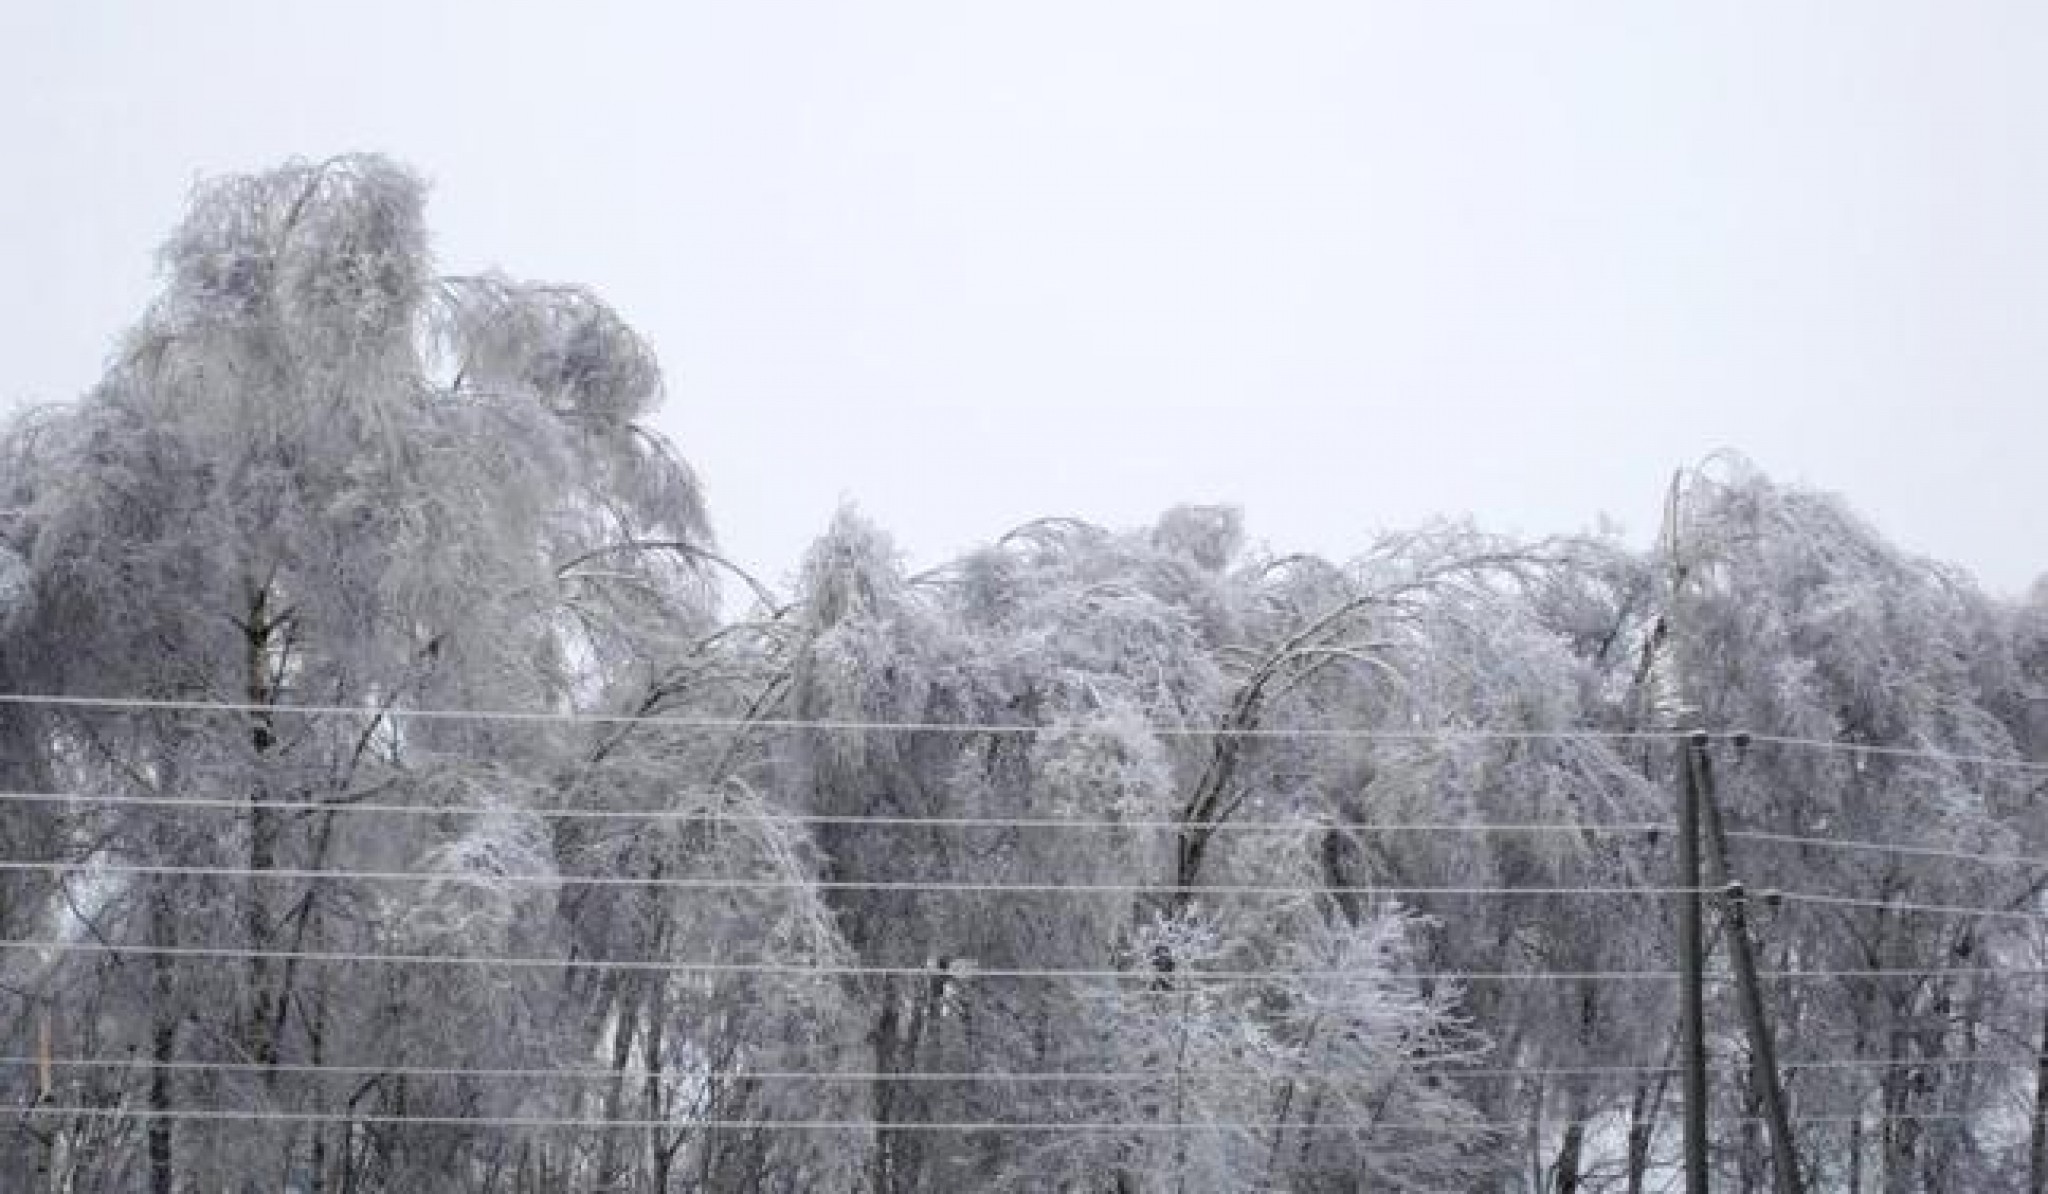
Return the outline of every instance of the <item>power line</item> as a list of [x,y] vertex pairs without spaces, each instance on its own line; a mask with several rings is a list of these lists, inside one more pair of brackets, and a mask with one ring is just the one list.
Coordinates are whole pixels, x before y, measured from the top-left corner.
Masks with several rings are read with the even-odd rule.
[[[694,890],[860,891],[906,893],[1138,895],[1151,894],[1281,896],[1520,896],[1524,897],[1607,896],[1666,897],[1683,893],[1683,889],[1646,886],[1567,886],[1539,887],[1226,884],[1202,885],[921,880],[815,880],[804,878],[761,879],[725,876],[633,876],[521,872],[391,871],[83,862],[52,863],[0,860],[0,872],[47,872],[92,875],[254,879],[286,881],[439,882],[577,887],[610,887]],[[1715,894],[1717,889],[1701,888],[1701,894]]]
[[[1668,823],[1551,821],[1498,823],[1432,822],[1357,822],[1314,819],[1190,821],[1172,820],[835,814],[750,813],[705,809],[614,809],[563,807],[486,807],[338,800],[264,800],[259,803],[264,811],[437,816],[509,816],[551,820],[636,821],[722,824],[994,829],[1329,832],[1358,833],[1537,833],[1542,832],[1632,834],[1660,832],[1669,829]],[[242,797],[101,795],[89,793],[0,791],[0,803],[53,803],[92,806],[250,811],[256,805]]]
[[[1122,896],[1164,894],[1202,896],[1304,897],[1317,896],[1478,898],[1483,897],[1557,898],[1570,897],[1669,898],[1688,894],[1723,895],[1725,889],[1658,886],[1419,886],[1260,884],[1185,885],[1124,883],[920,880],[813,880],[805,878],[764,879],[728,876],[645,876],[500,872],[271,868],[231,866],[0,860],[0,872],[179,878],[217,878],[301,882],[430,883],[716,891],[860,891],[881,893]],[[1756,894],[1790,903],[1878,909],[1896,913],[1944,915],[2034,922],[2048,920],[2048,913],[1962,905],[1932,904],[1773,889]]]
[[1867,1069],[1889,1070],[1895,1069],[1996,1068],[2033,1069],[2038,1065],[2038,1058],[2030,1054],[2026,1056],[1995,1057],[1978,1055],[1966,1055],[1954,1057],[1870,1058],[1845,1058],[1798,1060],[1780,1063],[1779,1069],[1817,1071]]
[[[585,959],[431,953],[392,953],[258,949],[203,946],[131,945],[98,941],[0,940],[0,950],[222,960],[257,960],[320,963],[421,965],[510,970],[554,969],[673,974],[755,974],[780,977],[923,978],[1014,980],[1034,979],[1114,982],[1209,981],[1235,982],[1298,981],[1380,981],[1392,978],[1463,981],[1673,981],[1677,970],[1649,969],[1558,971],[1446,971],[1403,973],[1352,969],[1176,970],[1168,972],[1146,969],[980,967],[965,963],[946,967],[816,963],[664,961],[641,959]],[[1759,978],[1787,981],[1847,980],[1856,979],[2035,977],[2048,975],[2048,967],[2027,967],[1818,969],[1759,971]]]
[[[1286,820],[1233,819],[1218,821],[1093,818],[938,816],[859,814],[752,813],[700,808],[626,809],[550,806],[501,808],[398,802],[278,799],[259,803],[264,811],[364,815],[448,816],[515,816],[541,820],[898,828],[955,828],[997,830],[1160,831],[1386,834],[1481,834],[1510,835],[1548,833],[1626,836],[1667,833],[1673,826],[1665,821],[1598,821],[1468,822],[1438,821],[1330,821],[1311,816]],[[2048,857],[1978,852],[1954,848],[1748,830],[1728,830],[1728,839],[1855,852],[1879,853],[2048,870]],[[143,796],[71,792],[0,791],[0,803],[61,804],[87,807],[249,811],[255,805],[245,797]]]
[[[701,1080],[844,1083],[1027,1084],[1129,1084],[1188,1078],[1221,1078],[1255,1082],[1294,1080],[1335,1081],[1405,1076],[1468,1080],[1530,1077],[1562,1077],[1633,1076],[1668,1072],[1669,1067],[1617,1066],[1479,1068],[1431,1066],[1358,1067],[1339,1070],[1277,1070],[1265,1073],[1245,1067],[1226,1069],[1189,1068],[1149,1071],[966,1071],[935,1072],[813,1071],[726,1071],[704,1075],[686,1070],[660,1071],[582,1067],[530,1068],[388,1066],[238,1062],[158,1061],[142,1058],[50,1059],[46,1064],[54,1070],[70,1069],[285,1074],[308,1076],[590,1081],[666,1079],[681,1082]],[[46,1063],[33,1057],[4,1057],[0,1065],[31,1069]]]
[[[314,1063],[157,1060],[141,1057],[44,1058],[17,1056],[0,1058],[0,1066],[60,1070],[104,1070],[271,1074],[311,1076],[538,1081],[645,1081],[651,1079],[844,1083],[1025,1084],[1127,1084],[1187,1078],[1229,1078],[1252,1082],[1307,1080],[1336,1081],[1404,1076],[1430,1079],[1485,1080],[1540,1077],[1637,1078],[1677,1073],[1677,1065],[1623,1065],[1468,1067],[1441,1064],[1370,1066],[1323,1069],[1186,1068],[1142,1071],[1097,1070],[1039,1071],[877,1071],[731,1070],[709,1074],[687,1070],[651,1071],[641,1067],[456,1067]],[[1780,1067],[1789,1071],[1991,1068],[2032,1069],[2036,1058],[1966,1056],[1953,1058],[1849,1058],[1786,1062]]]
[[[898,828],[952,828],[998,830],[1332,833],[1363,834],[1481,834],[1510,835],[1548,833],[1626,836],[1670,832],[1672,824],[1662,821],[1585,821],[1465,822],[1443,821],[1332,821],[1310,816],[1285,820],[1232,819],[1219,821],[1095,818],[938,816],[851,814],[753,813],[701,808],[627,809],[551,806],[501,808],[400,802],[276,799],[260,802],[264,811],[364,815],[446,816],[515,816],[541,820]],[[1728,830],[1728,839],[1826,849],[1946,859],[1980,864],[2048,869],[2048,857],[1987,853],[1944,847],[1748,830]],[[61,804],[88,807],[247,811],[256,806],[246,797],[144,796],[72,792],[0,791],[0,803]]]
[[[1205,1069],[1198,1067],[1151,1071],[962,1071],[938,1072],[810,1071],[725,1071],[705,1075],[686,1070],[658,1071],[593,1067],[526,1068],[395,1066],[156,1060],[140,1058],[52,1059],[46,1063],[53,1069],[105,1069],[150,1071],[296,1074],[310,1076],[590,1081],[667,1079],[682,1082],[713,1078],[734,1081],[854,1083],[1128,1084],[1180,1078],[1233,1078],[1248,1081],[1363,1078],[1402,1076],[1469,1079],[1531,1076],[1569,1076],[1626,1075],[1663,1072],[1660,1067],[1528,1067],[1481,1069],[1411,1066],[1361,1067],[1343,1070],[1287,1070],[1262,1073],[1247,1068]],[[0,1066],[31,1068],[46,1064],[41,1058],[0,1056]]]
[[1380,1131],[1421,1131],[1457,1134],[1490,1130],[1489,1126],[1442,1119],[1433,1121],[1348,1123],[1301,1123],[1278,1121],[1202,1121],[1182,1122],[1028,1121],[882,1122],[866,1120],[790,1119],[609,1119],[596,1117],[399,1115],[247,1110],[37,1106],[21,1107],[22,1116],[186,1121],[312,1124],[337,1123],[389,1126],[596,1130],[732,1130],[737,1131],[796,1130],[850,1132],[984,1133],[989,1132],[1051,1133],[1082,1132],[1178,1133],[1208,1131],[1268,1132],[1275,1130],[1353,1133]]
[[[310,1124],[341,1123],[384,1126],[597,1130],[803,1130],[840,1132],[999,1133],[1177,1133],[1227,1131],[1269,1133],[1277,1130],[1358,1134],[1378,1132],[1489,1133],[1527,1130],[1527,1120],[1461,1121],[1448,1116],[1426,1121],[1375,1120],[1355,1122],[1227,1120],[1155,1122],[966,1120],[945,1122],[842,1119],[617,1119],[564,1116],[468,1116],[363,1114],[347,1112],[299,1112],[258,1109],[189,1109],[43,1105],[19,1107],[17,1114],[25,1117],[212,1122]],[[1870,1125],[1894,1122],[1972,1122],[1982,1117],[1960,1112],[1904,1112],[1875,1115],[1805,1115],[1792,1117],[1792,1122],[1806,1124]],[[1709,1118],[1722,1126],[1758,1122],[1754,1116],[1722,1115]]]
[[[189,712],[276,716],[333,716],[558,724],[632,725],[686,729],[743,730],[816,730],[824,732],[888,732],[981,735],[1115,736],[1135,730],[1166,738],[1536,741],[1674,741],[1697,737],[1698,731],[1671,729],[1622,729],[1518,730],[1475,727],[1247,727],[1152,724],[1142,725],[931,722],[912,720],[837,720],[555,711],[379,707],[310,703],[283,704],[179,698],[95,697],[64,694],[0,693],[0,704],[121,711]],[[1716,731],[1704,736],[1717,741],[1782,745],[2048,773],[2048,763],[1999,756],[1745,731]]]
[[1825,739],[1791,735],[1724,733],[1710,736],[1719,740],[1770,744],[1829,750],[1844,753],[1915,759],[1965,765],[1993,767],[2028,772],[2048,774],[2048,763],[2001,756],[1947,751],[1929,748],[1860,743],[1836,739]]
[[2048,858],[2033,856],[1973,851],[1957,848],[1830,838],[1777,832],[1729,830],[1725,835],[1728,839],[1816,848],[1893,854],[1967,862],[1985,865],[2048,869]]
[[1970,917],[1977,919],[2034,922],[2048,921],[2048,913],[2010,908],[1987,908],[1979,906],[1917,903],[1874,897],[1863,897],[1771,890],[1752,893],[1765,899],[1775,896],[1787,902],[1823,906],[1881,910],[1886,912]]
[[[259,806],[266,811],[364,815],[451,816],[515,816],[542,820],[900,828],[956,828],[997,830],[1166,831],[1394,834],[1602,834],[1620,836],[1670,832],[1672,825],[1664,821],[1586,821],[1568,820],[1509,822],[1401,821],[1333,821],[1311,816],[1285,820],[1232,819],[1219,821],[1097,818],[943,816],[853,814],[754,813],[697,808],[488,807],[340,799],[327,800],[263,800]],[[1980,852],[1954,848],[1750,830],[1728,830],[1728,839],[1815,848],[1947,859],[1981,864],[2048,869],[2048,857]],[[143,796],[72,792],[0,791],[0,803],[63,804],[88,807],[247,811],[256,806],[247,797]]]
[[214,700],[0,693],[0,704],[85,709],[311,717],[324,716],[545,724],[625,725],[698,730],[816,730],[824,732],[916,733],[974,735],[1114,737],[1136,730],[1159,737],[1199,739],[1373,739],[1407,741],[1464,740],[1527,741],[1674,740],[1691,736],[1689,731],[1604,729],[1518,730],[1471,727],[1246,727],[1157,724],[962,722],[721,717],[693,715],[379,707],[309,703],[280,704]]

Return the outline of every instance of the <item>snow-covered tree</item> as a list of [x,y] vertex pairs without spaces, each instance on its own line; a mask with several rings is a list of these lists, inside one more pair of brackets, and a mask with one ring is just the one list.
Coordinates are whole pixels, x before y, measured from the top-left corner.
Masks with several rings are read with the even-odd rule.
[[[1826,971],[1752,992],[1777,1046],[1811,1184],[1853,1190],[2040,1188],[2048,1178],[2048,1087],[2031,1068],[2048,1035],[2035,989],[2000,971],[2042,965],[2040,855],[2048,749],[2048,587],[2001,605],[1953,570],[1902,554],[1839,503],[1730,464],[1677,486],[1665,541],[1641,551],[1604,536],[1521,542],[1450,523],[1383,537],[1349,561],[1261,551],[1230,508],[1185,505],[1134,531],[1047,518],[916,575],[881,526],[842,511],[780,595],[716,554],[692,473],[645,423],[663,394],[654,353],[619,315],[582,288],[434,272],[419,180],[381,157],[347,157],[206,183],[163,252],[163,288],[88,395],[0,429],[0,693],[116,702],[0,701],[0,1032],[15,1126],[0,1136],[0,1171],[62,1192],[803,1191],[1649,1191],[1677,1141],[1670,822],[1684,773],[1677,731],[1711,728],[1709,868],[1749,893],[1713,899],[1714,1164],[1759,1189],[1773,1164],[1756,1121],[1767,1090],[1726,965],[1747,948],[1765,971]],[[746,579],[753,607],[726,621],[713,612],[714,569]]]
[[[75,406],[27,415],[8,430],[5,535],[27,568],[27,623],[8,639],[7,677],[16,690],[233,703],[245,713],[31,709],[35,767],[55,786],[154,799],[205,798],[206,808],[104,806],[67,817],[59,830],[77,863],[178,865],[243,870],[246,878],[66,876],[53,933],[144,944],[253,951],[238,963],[64,958],[36,980],[47,1001],[87,987],[113,991],[91,1038],[151,1060],[142,1102],[155,1114],[222,1092],[289,1112],[335,1092],[266,1067],[249,1091],[161,1067],[194,1056],[256,1063],[332,1060],[338,1047],[397,1060],[406,1042],[382,1010],[440,1006],[460,1052],[498,1037],[504,1010],[550,998],[544,976],[464,991],[476,1015],[457,1014],[444,978],[272,960],[269,951],[373,949],[429,937],[458,952],[485,948],[479,914],[500,940],[542,945],[550,910],[475,897],[466,884],[427,890],[270,876],[276,870],[405,868],[532,856],[544,840],[517,809],[548,796],[547,777],[578,752],[577,735],[475,721],[412,721],[411,708],[585,709],[626,688],[708,620],[689,550],[707,542],[695,482],[661,441],[635,422],[660,393],[647,347],[593,296],[571,289],[434,277],[426,246],[420,182],[379,157],[351,157],[207,183],[163,252],[165,287],[93,392]],[[147,1125],[152,1190],[356,1163],[354,1151],[403,1152],[424,1135],[154,1121]],[[405,826],[350,817],[340,807],[371,795],[447,806],[442,824]],[[405,1101],[376,1082],[352,1097],[366,1115]],[[271,712],[290,704],[345,705],[358,716],[312,718]],[[134,1078],[114,1072],[91,1098],[131,1100]],[[126,1165],[109,1151],[78,1164]],[[88,1029],[60,1013],[67,1040]]]

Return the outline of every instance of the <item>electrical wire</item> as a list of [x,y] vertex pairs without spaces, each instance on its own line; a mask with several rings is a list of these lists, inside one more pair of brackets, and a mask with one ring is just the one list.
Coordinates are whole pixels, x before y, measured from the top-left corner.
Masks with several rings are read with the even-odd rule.
[[1166,738],[1532,741],[1673,741],[1703,738],[1740,744],[1760,743],[2018,770],[2048,774],[2048,763],[2001,756],[1734,730],[1638,729],[1507,730],[1478,727],[1233,727],[1225,726],[996,723],[724,717],[560,711],[377,707],[310,703],[289,704],[180,698],[98,697],[62,694],[0,693],[0,704],[121,711],[186,712],[273,716],[334,716],[556,724],[636,725],[686,729],[931,733],[974,735],[1116,736],[1135,730]]
[[[897,966],[821,963],[727,962],[552,958],[521,956],[256,949],[204,946],[169,946],[74,940],[0,940],[0,951],[46,951],[51,953],[224,960],[258,960],[318,963],[418,965],[515,970],[579,969],[600,972],[684,974],[754,974],[787,977],[889,978],[902,977],[943,978],[949,980],[1055,980],[1158,983],[1188,981],[1254,982],[1295,981],[1374,982],[1408,977],[1435,981],[1566,982],[1675,981],[1680,975],[1675,968],[1565,971],[1445,971],[1412,973],[1356,969],[1162,970],[1148,969],[985,967],[963,964],[940,966]],[[1815,969],[1758,971],[1760,979],[1788,981],[1925,978],[2014,978],[2048,976],[2048,967],[2029,967]]]
[[[1248,1082],[1285,1081],[1343,1081],[1404,1076],[1433,1079],[1478,1080],[1575,1077],[1636,1078],[1679,1074],[1679,1065],[1618,1065],[1467,1067],[1440,1064],[1260,1071],[1251,1068],[1207,1069],[1199,1067],[1146,1071],[914,1071],[910,1072],[734,1070],[705,1075],[685,1070],[655,1072],[642,1068],[568,1067],[441,1067],[437,1066],[236,1062],[123,1058],[53,1058],[0,1056],[0,1066],[28,1069],[150,1071],[311,1076],[572,1082],[624,1080],[635,1083],[655,1079],[683,1082],[712,1078],[724,1081],[941,1084],[1130,1084],[1187,1078],[1236,1079]],[[1806,1071],[1971,1068],[2033,1069],[2036,1058],[1967,1056],[1954,1058],[1868,1058],[1797,1060],[1779,1065],[1786,1072]],[[1730,1069],[1743,1065],[1730,1059]]]
[[1725,835],[1730,841],[1744,841],[1856,852],[1867,852],[1940,859],[1992,866],[2010,866],[2048,870],[2048,858],[2033,856],[1972,851],[1957,848],[1830,838],[1788,833],[1748,830],[1728,830]]
[[1751,898],[1769,899],[1776,897],[1788,903],[1847,908],[1881,910],[1890,913],[1968,917],[1973,919],[2030,922],[2048,921],[2048,913],[2011,908],[1987,908],[1982,906],[1920,903],[1872,897],[1861,897],[1791,891],[1772,890],[1753,893]]
[[1946,751],[1928,748],[1873,744],[1790,735],[1726,733],[1711,736],[1722,740],[1821,749],[1844,753],[1871,755],[2014,770],[2022,772],[2048,774],[2048,763],[2002,756]]
[[1720,889],[1643,886],[1556,886],[1548,887],[1229,884],[1202,885],[921,880],[876,881],[794,878],[764,879],[724,876],[630,876],[525,872],[358,870],[83,862],[51,863],[0,860],[0,873],[15,872],[187,878],[222,878],[276,881],[322,881],[452,883],[491,885],[698,890],[864,891],[898,893],[1261,896],[1377,896],[1666,897],[1689,894],[1717,895]]
[[1693,731],[1665,729],[1632,730],[1614,729],[1516,730],[1475,727],[1247,727],[1075,722],[1062,724],[722,717],[693,715],[379,707],[309,703],[269,703],[172,698],[98,697],[52,694],[0,693],[0,704],[136,712],[167,712],[306,717],[330,716],[535,724],[629,725],[656,728],[711,730],[811,730],[846,733],[912,733],[969,735],[1118,737],[1134,731],[1175,739],[1312,739],[1416,741],[1460,740],[1487,741],[1679,740],[1693,736]]
[[[1267,1133],[1275,1131],[1357,1134],[1380,1132],[1425,1132],[1454,1135],[1526,1131],[1528,1121],[1462,1121],[1449,1116],[1425,1121],[1375,1120],[1356,1122],[1226,1120],[1153,1122],[968,1120],[944,1122],[883,1122],[853,1119],[640,1119],[556,1116],[466,1116],[363,1114],[347,1112],[301,1112],[260,1109],[181,1109],[33,1104],[17,1109],[21,1117],[210,1122],[309,1124],[341,1123],[386,1126],[596,1130],[803,1130],[837,1132],[998,1133],[1180,1133],[1225,1131]],[[1794,1115],[1790,1122],[1805,1124],[1880,1124],[1890,1122],[1973,1122],[1981,1117],[1956,1111],[1870,1115]],[[1723,1125],[1764,1123],[1758,1116],[1709,1115],[1710,1122]]]
[[[1508,822],[1388,821],[1331,821],[1313,815],[1283,820],[1233,819],[1214,821],[1102,818],[940,816],[857,814],[754,813],[696,808],[486,807],[339,799],[328,800],[262,800],[265,811],[365,815],[512,817],[569,821],[1000,830],[1331,833],[1358,834],[1475,834],[1514,835],[1548,833],[1624,836],[1673,833],[1673,824],[1665,821],[1589,821],[1567,820]],[[2048,857],[1980,852],[1955,848],[1751,830],[1730,829],[1725,834],[1728,840],[1941,859],[1987,865],[2048,869]],[[0,791],[0,803],[59,804],[85,807],[247,811],[256,806],[246,797],[143,796],[69,792]]]
[[[502,816],[550,820],[631,821],[765,825],[819,825],[841,827],[936,828],[1235,832],[1240,831],[1372,833],[1601,833],[1621,835],[1665,832],[1671,827],[1665,822],[1606,822],[1550,821],[1497,823],[1328,821],[1307,817],[1284,820],[1228,820],[1206,821],[1037,817],[1001,817],[753,813],[700,809],[636,809],[483,807],[340,800],[263,800],[259,805],[264,811],[435,816]],[[0,791],[0,803],[51,803],[90,806],[249,811],[254,805],[247,797],[131,796],[65,792]]]
[[[633,876],[521,872],[316,869],[94,862],[44,863],[0,859],[0,873],[25,873],[310,882],[416,883],[715,891],[859,891],[884,893],[1034,895],[1264,897],[1610,898],[1668,898],[1686,895],[1727,896],[1729,888],[1654,886],[1449,886],[1250,884],[1181,885],[1124,883],[920,880],[901,881],[770,879],[724,876]],[[1756,892],[1757,900],[1826,906],[1879,909],[1892,913],[1938,915],[2033,922],[2048,921],[2048,912],[1915,902],[1774,889]]]

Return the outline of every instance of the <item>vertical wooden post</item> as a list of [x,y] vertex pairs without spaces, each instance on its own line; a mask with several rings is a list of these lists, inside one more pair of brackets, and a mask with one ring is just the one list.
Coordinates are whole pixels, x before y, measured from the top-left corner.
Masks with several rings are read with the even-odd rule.
[[1692,763],[1692,742],[1683,745],[1683,791],[1676,837],[1678,884],[1681,889],[1678,930],[1680,962],[1680,1029],[1682,1057],[1685,1194],[1708,1194],[1707,1143],[1707,1092],[1703,1000],[1703,946],[1700,868],[1698,775]]
[[1753,1080],[1759,1087],[1772,1150],[1775,1194],[1802,1194],[1803,1186],[1798,1169],[1797,1153],[1782,1088],[1773,1037],[1767,1023],[1756,965],[1746,923],[1747,894],[1740,884],[1729,881],[1726,857],[1726,838],[1714,790],[1706,734],[1695,734],[1688,744],[1688,773],[1699,792],[1708,840],[1707,858],[1713,884],[1723,889],[1726,899],[1725,930],[1752,1057]]

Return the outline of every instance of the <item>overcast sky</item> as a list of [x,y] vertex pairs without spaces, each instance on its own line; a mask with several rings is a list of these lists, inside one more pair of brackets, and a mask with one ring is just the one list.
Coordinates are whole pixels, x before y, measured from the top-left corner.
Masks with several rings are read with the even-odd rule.
[[2048,560],[2048,4],[1871,0],[1708,4],[1255,2],[805,3],[108,3],[19,0],[0,9],[0,266],[0,398],[65,399],[86,386],[153,288],[153,255],[196,177],[367,148],[402,158],[433,181],[430,215],[442,268],[589,283],[654,340],[669,373],[665,428],[702,473],[729,553],[779,578],[843,498],[873,514],[919,560],[935,559],[1044,513],[1131,525],[1180,500],[1235,502],[1272,545],[1347,554],[1380,530],[1447,513],[1519,533],[1584,529],[1606,512],[1646,542],[1671,469],[1733,446],[1778,476],[1838,491],[1905,546],[1969,565],[1996,591],[2017,592]]

